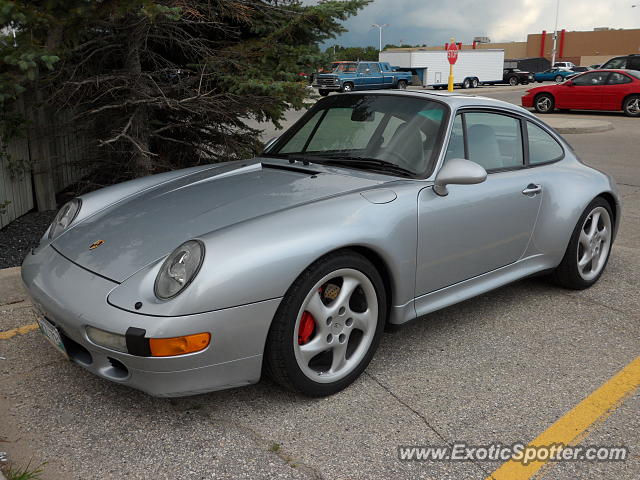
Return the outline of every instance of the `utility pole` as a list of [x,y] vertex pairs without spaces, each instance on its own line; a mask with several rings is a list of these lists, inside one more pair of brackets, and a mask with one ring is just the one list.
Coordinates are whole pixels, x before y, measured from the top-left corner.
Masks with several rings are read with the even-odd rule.
[[371,26],[379,29],[379,51],[382,51],[382,29],[389,26],[389,24],[372,24]]
[[555,21],[555,25],[553,37],[553,42],[552,59],[551,64],[552,68],[555,63],[556,59],[557,38],[558,22],[559,18],[560,0],[557,0],[556,17]]

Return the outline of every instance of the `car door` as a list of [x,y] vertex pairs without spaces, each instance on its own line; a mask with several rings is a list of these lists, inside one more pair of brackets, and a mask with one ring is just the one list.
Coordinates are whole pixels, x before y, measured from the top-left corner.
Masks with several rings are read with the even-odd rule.
[[466,111],[456,116],[444,161],[463,157],[481,164],[488,172],[487,181],[476,185],[448,185],[449,195],[439,197],[430,186],[420,191],[418,201],[418,247],[416,269],[416,308],[420,314],[419,297],[516,262],[525,252],[535,225],[543,194],[543,186],[532,172],[524,166],[523,122],[518,116],[486,111]]
[[559,87],[560,96],[561,100],[556,103],[559,108],[598,110],[603,108],[603,99],[609,72],[600,71],[584,73],[573,78],[570,83],[565,83]]
[[368,81],[368,77],[369,63],[359,63],[358,66],[356,75],[355,80],[355,85],[357,89],[361,90],[369,88]]
[[377,63],[370,63],[369,66],[369,71],[367,74],[367,82],[368,88],[373,89],[378,89],[383,88],[383,76],[379,66]]
[[602,110],[621,110],[622,108],[624,98],[631,92],[632,80],[628,75],[620,72],[613,72],[608,76],[607,84],[603,87]]

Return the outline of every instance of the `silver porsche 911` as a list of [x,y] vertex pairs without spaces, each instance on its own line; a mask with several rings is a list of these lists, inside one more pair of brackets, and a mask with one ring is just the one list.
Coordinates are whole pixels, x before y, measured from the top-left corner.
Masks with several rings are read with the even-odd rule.
[[529,112],[510,104],[474,96],[403,91],[336,95],[321,100],[257,159],[196,167],[135,180],[84,195],[66,204],[22,266],[22,277],[37,310],[42,333],[68,358],[99,376],[159,396],[180,396],[255,383],[264,372],[283,386],[315,397],[335,393],[356,380],[371,360],[386,324],[397,325],[527,276],[544,273],[562,287],[581,290],[595,284],[605,268],[620,220],[621,207],[613,180],[580,162],[566,141]]

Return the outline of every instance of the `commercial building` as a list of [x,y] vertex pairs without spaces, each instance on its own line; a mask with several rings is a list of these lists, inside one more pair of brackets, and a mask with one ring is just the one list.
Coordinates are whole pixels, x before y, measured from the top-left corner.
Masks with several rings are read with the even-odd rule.
[[[613,57],[635,53],[640,53],[640,29],[612,29],[603,27],[588,31],[572,31],[560,30],[558,34],[556,52],[556,61],[570,61],[578,65],[585,65],[600,64]],[[471,44],[458,44],[463,49],[503,49],[505,53],[505,59],[544,58],[551,61],[553,45],[553,32],[544,31],[536,34],[528,34],[526,42],[481,43],[476,41]],[[437,50],[445,48],[444,45],[410,49],[392,49],[395,50]]]

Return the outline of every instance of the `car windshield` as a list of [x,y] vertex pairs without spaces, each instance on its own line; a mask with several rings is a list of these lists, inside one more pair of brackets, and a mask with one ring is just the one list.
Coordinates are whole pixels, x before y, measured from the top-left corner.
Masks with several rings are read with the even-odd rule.
[[335,66],[334,72],[340,73],[344,72],[348,73],[352,73],[356,72],[357,68],[357,64],[355,63],[340,63]]
[[441,139],[448,115],[448,108],[442,103],[428,99],[390,95],[338,95],[321,100],[307,115],[268,150],[264,155],[293,159],[372,170],[385,170],[390,173],[417,176],[430,172],[441,146]]
[[640,80],[640,71],[634,70],[627,70],[626,73]]
[[604,64],[603,64],[601,68],[604,69],[622,69],[626,68],[627,61],[627,57],[619,57],[610,60]]

